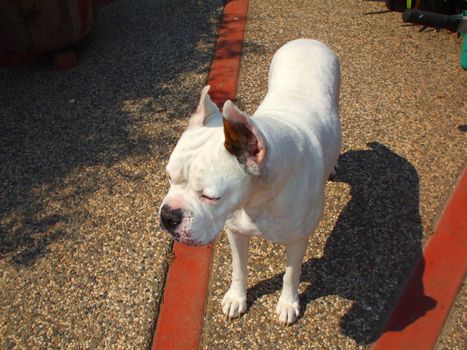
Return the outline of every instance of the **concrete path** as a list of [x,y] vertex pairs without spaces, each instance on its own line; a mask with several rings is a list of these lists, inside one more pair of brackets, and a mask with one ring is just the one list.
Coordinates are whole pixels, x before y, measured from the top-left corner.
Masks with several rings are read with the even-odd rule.
[[[159,231],[156,211],[167,186],[163,167],[198,99],[199,90],[207,81],[222,5],[218,2],[172,2],[166,5],[146,0],[131,1],[119,0],[100,10],[93,33],[79,47],[80,65],[68,71],[54,71],[47,59],[32,65],[0,70],[0,286],[0,348],[142,349],[151,347],[171,249],[171,241]],[[341,113],[344,141],[337,180],[328,184],[325,218],[310,240],[301,283],[302,316],[294,326],[284,327],[277,322],[274,309],[279,293],[285,258],[282,247],[255,239],[251,244],[248,313],[234,321],[225,320],[219,303],[230,282],[230,253],[225,235],[215,245],[201,349],[368,349],[377,338],[404,282],[421,253],[465,165],[467,110],[465,103],[466,75],[459,67],[460,40],[445,32],[419,32],[417,27],[402,26],[400,13],[386,13],[383,1],[250,0],[237,97],[239,105],[252,115],[266,92],[267,72],[272,55],[283,43],[302,36],[323,40],[339,54],[342,66]],[[460,296],[436,347],[440,349],[462,349],[465,341],[462,317],[465,304]],[[427,297],[420,284],[420,299]]]

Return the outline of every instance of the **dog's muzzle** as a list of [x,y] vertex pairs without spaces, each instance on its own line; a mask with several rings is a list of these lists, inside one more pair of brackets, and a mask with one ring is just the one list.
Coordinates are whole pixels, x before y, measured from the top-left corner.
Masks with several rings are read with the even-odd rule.
[[183,220],[183,213],[182,209],[173,209],[168,205],[166,204],[162,206],[160,213],[160,217],[161,227],[175,238],[178,239],[178,234],[174,232]]

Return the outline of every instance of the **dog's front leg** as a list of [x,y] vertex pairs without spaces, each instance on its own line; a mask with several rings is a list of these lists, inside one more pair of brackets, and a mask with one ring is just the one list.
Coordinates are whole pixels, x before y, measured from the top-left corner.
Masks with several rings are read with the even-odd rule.
[[298,318],[300,311],[298,289],[303,259],[307,248],[308,238],[286,245],[287,265],[283,280],[283,286],[279,300],[276,307],[276,314],[278,315],[281,322],[288,324],[294,323]]
[[231,232],[227,232],[228,238],[231,247],[232,255],[232,281],[229,289],[222,300],[222,309],[224,314],[230,318],[236,318],[246,311],[247,305],[246,291],[247,285],[247,278],[248,274],[247,267],[248,257],[249,241],[250,237],[245,235],[238,234]]

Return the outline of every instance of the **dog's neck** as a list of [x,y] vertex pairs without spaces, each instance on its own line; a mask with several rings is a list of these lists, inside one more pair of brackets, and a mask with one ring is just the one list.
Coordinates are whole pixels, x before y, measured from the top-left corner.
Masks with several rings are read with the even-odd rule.
[[[285,122],[275,118],[263,117],[253,118],[254,122],[260,131],[265,141],[267,152],[265,162],[262,167],[261,174],[255,179],[254,188],[252,195],[245,204],[243,208],[259,208],[264,206],[278,196],[283,189],[284,185],[289,181],[291,176],[297,173],[290,170],[300,166],[303,161],[298,150],[303,145],[300,141],[300,133],[292,126]],[[270,146],[274,143],[274,147]]]

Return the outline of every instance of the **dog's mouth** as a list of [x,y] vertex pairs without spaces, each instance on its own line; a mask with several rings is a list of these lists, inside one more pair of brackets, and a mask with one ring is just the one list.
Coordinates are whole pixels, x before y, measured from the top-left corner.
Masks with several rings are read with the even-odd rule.
[[191,238],[179,239],[177,239],[175,238],[176,241],[185,245],[190,246],[196,247],[200,246],[205,245],[198,241]]
[[192,238],[191,233],[192,232],[180,232],[176,231],[174,232],[170,232],[162,225],[160,225],[161,230],[166,233],[173,237],[174,240],[185,245],[195,247],[203,246],[208,245],[212,243],[217,239],[215,237],[212,241],[206,242],[201,242],[197,240]]
[[177,233],[178,234],[171,234],[175,241],[176,241],[185,245],[190,246],[196,247],[208,244],[210,243],[202,243],[197,240],[194,239],[188,234],[187,233],[182,235]]
[[164,232],[172,236],[174,240],[182,244],[195,247],[208,245],[214,242],[220,234],[221,230],[214,232],[217,234],[208,235],[208,237],[214,237],[208,241],[193,238],[193,226],[194,216],[190,213],[189,215],[183,216],[183,218],[176,227],[171,227],[167,228],[163,223],[161,218],[159,224],[160,229]]
[[168,230],[161,222],[159,226],[162,231],[172,236],[174,239],[176,241],[189,246],[199,246],[208,244],[210,243],[202,243],[192,237],[191,230],[187,226],[191,224],[192,218],[187,216],[182,222],[182,224],[174,230]]

